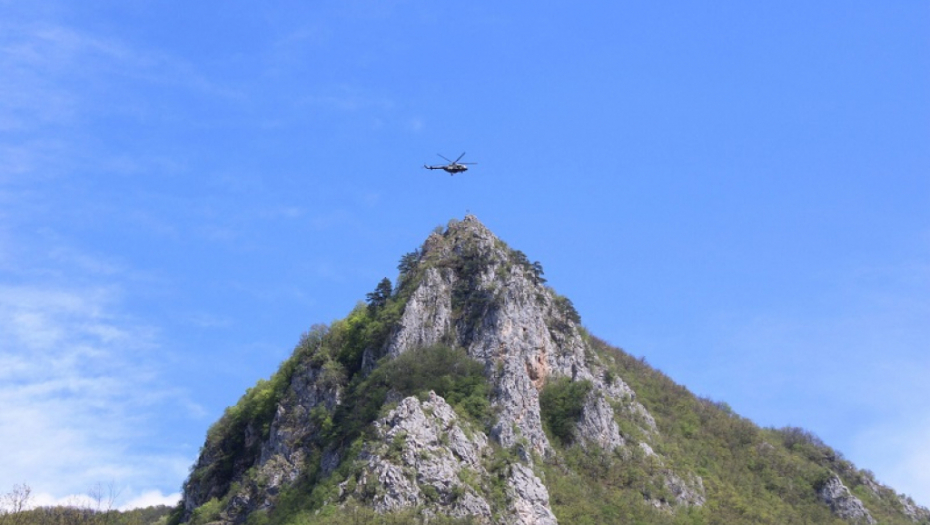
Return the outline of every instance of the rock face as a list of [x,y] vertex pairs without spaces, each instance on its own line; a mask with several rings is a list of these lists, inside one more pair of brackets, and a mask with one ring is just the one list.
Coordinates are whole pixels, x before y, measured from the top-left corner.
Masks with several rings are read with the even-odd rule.
[[[639,461],[651,474],[632,469],[628,483],[642,488],[641,503],[667,512],[703,506],[708,499],[702,477],[664,456],[659,426],[634,391],[593,348],[570,301],[545,286],[541,266],[499,240],[472,215],[430,235],[420,249],[403,257],[397,288],[387,303],[360,308],[331,327],[316,327],[305,335],[292,357],[270,381],[258,383],[213,426],[185,488],[179,522],[241,524],[253,513],[273,511],[285,493],[315,494],[324,505],[364,505],[384,514],[417,509],[426,516],[440,514],[481,523],[556,524],[542,464],[563,465],[558,444],[550,441],[540,404],[541,391],[552,382],[586,385],[571,427],[571,447],[618,462]],[[393,382],[367,383],[386,364],[439,344],[465,352],[469,363],[479,362],[490,387],[486,400],[494,417],[479,422],[463,413],[462,405],[431,392],[414,397]],[[837,477],[825,484],[818,495],[839,516],[852,522],[875,523],[870,513]],[[924,518],[926,509],[911,505],[913,517]]]
[[853,523],[862,523],[870,525],[876,523],[872,516],[859,499],[852,495],[849,490],[838,477],[835,476],[828,479],[819,492],[819,494],[823,501],[829,505],[834,514]]
[[[317,366],[309,360],[302,360],[297,365],[302,372],[293,375],[286,394],[275,407],[267,438],[262,439],[261,432],[252,421],[244,427],[245,440],[241,447],[231,446],[226,439],[214,443],[209,436],[191,476],[184,485],[183,506],[188,517],[199,507],[213,499],[225,498],[229,501],[221,516],[226,523],[241,523],[252,511],[271,508],[281,490],[293,484],[305,470],[308,451],[305,441],[320,430],[311,413],[318,408],[331,412],[339,403],[342,389],[325,367]],[[324,456],[323,469],[333,470],[340,460],[330,450],[328,456]],[[217,481],[218,477],[238,479],[236,484]],[[232,461],[232,475],[226,472],[216,474]],[[229,448],[234,448],[237,453],[231,455]],[[251,476],[243,476],[248,471]]]
[[472,216],[466,216],[462,222],[454,223],[444,237],[434,233],[425,243],[420,260],[428,266],[421,284],[410,298],[398,327],[387,345],[386,352],[394,357],[407,350],[443,341],[466,349],[471,356],[485,364],[497,387],[493,403],[500,412],[499,422],[492,430],[492,437],[504,447],[509,447],[524,439],[530,451],[544,455],[551,450],[541,423],[538,394],[548,377],[562,377],[591,381],[595,387],[586,405],[578,433],[584,441],[609,449],[625,445],[608,401],[627,402],[643,413],[647,411],[634,401],[634,392],[619,378],[608,385],[604,383],[601,367],[586,358],[584,341],[576,323],[576,315],[570,302],[543,286],[539,275],[521,253],[512,251]]
[[[548,377],[561,376],[591,381],[597,386],[587,400],[577,432],[583,442],[610,449],[625,446],[608,399],[633,399],[633,392],[620,379],[607,386],[586,359],[584,342],[563,302],[542,284],[530,264],[520,258],[471,215],[464,220],[451,226],[444,237],[434,233],[425,243],[419,259],[426,266],[421,283],[412,294],[397,327],[382,352],[394,357],[412,349],[444,342],[466,349],[469,355],[484,364],[496,387],[492,402],[498,414],[498,422],[491,430],[491,438],[504,448],[520,445],[526,460],[533,454],[545,455],[552,451],[540,418],[539,392]],[[514,466],[511,482],[520,523],[554,523],[546,489],[526,466]],[[375,361],[372,355],[366,361]]]
[[489,520],[491,516],[490,505],[477,489],[462,480],[477,479],[483,472],[483,460],[488,451],[488,440],[484,434],[470,429],[467,435],[454,411],[442,398],[432,394],[428,401],[421,403],[414,397],[405,398],[384,418],[375,423],[378,440],[368,443],[359,458],[367,464],[356,484],[355,492],[373,491],[376,495],[373,499],[374,508],[382,512],[434,503],[443,507],[446,514],[454,516],[476,516]]
[[902,506],[904,515],[913,522],[918,523],[926,523],[930,522],[930,512],[927,508],[916,505],[912,499],[901,496],[897,496],[898,501]]
[[[364,493],[374,493],[372,505],[381,513],[408,507],[432,505],[448,515],[458,517],[469,516],[483,522],[492,521],[491,505],[485,495],[489,492],[483,481],[489,477],[486,465],[492,453],[487,436],[460,420],[444,399],[431,393],[429,400],[422,403],[414,397],[405,398],[384,418],[375,423],[378,439],[368,444],[359,458],[366,463],[356,482],[345,482],[341,485],[344,497]],[[552,524],[557,523],[549,507],[547,490],[529,468],[517,464],[512,467],[507,480],[507,496],[513,510],[507,517],[507,523],[534,524]]]

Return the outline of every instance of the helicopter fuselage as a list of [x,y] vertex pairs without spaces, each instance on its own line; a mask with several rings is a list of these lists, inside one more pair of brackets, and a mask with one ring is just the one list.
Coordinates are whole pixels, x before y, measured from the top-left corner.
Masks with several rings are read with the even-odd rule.
[[436,166],[432,166],[424,165],[424,168],[432,170],[441,169],[453,175],[459,173],[467,171],[468,167],[464,165],[460,164],[449,164],[451,165]]
[[451,175],[458,173],[464,172],[468,170],[467,164],[475,164],[473,163],[461,163],[459,162],[465,154],[464,151],[457,159],[453,161],[441,155],[438,155],[449,162],[449,164],[436,166],[424,165],[424,168],[432,170],[441,169],[447,172]]

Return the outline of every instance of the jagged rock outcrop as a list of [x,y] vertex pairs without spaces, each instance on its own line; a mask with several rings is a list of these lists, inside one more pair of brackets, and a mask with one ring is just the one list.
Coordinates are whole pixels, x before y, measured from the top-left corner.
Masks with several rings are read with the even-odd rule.
[[[307,441],[321,429],[311,415],[316,408],[331,412],[340,402],[342,388],[332,370],[314,363],[307,357],[294,365],[301,370],[292,376],[287,392],[277,403],[265,438],[255,422],[250,421],[244,428],[245,441],[239,446],[230,445],[228,437],[219,442],[212,442],[209,435],[200,457],[184,487],[183,503],[187,517],[197,508],[211,500],[225,498],[228,502],[220,517],[226,523],[240,523],[252,512],[271,508],[281,490],[293,484],[306,469]],[[332,470],[340,459],[336,451],[325,451],[322,468]],[[224,467],[229,470],[224,477],[237,483],[218,482],[215,473]]]
[[[540,417],[538,393],[549,376],[559,376],[591,381],[595,386],[585,408],[578,432],[582,440],[610,449],[626,444],[613,417],[614,411],[608,399],[636,405],[634,392],[619,377],[606,384],[596,363],[589,363],[585,355],[585,344],[565,300],[544,286],[527,260],[514,260],[514,253],[473,216],[466,216],[463,221],[452,225],[445,236],[433,233],[424,244],[420,260],[429,265],[420,284],[409,300],[397,329],[388,343],[386,353],[396,356],[409,349],[445,341],[467,349],[468,354],[484,363],[492,374],[497,387],[493,401],[500,413],[499,422],[492,430],[492,437],[506,448],[525,440],[530,451],[545,456],[551,449]],[[647,412],[639,405],[637,410]]]
[[[605,381],[603,367],[588,358],[572,305],[543,285],[538,264],[534,268],[522,253],[511,250],[472,216],[452,223],[445,233],[429,235],[415,262],[415,277],[405,276],[408,295],[400,318],[381,345],[366,348],[362,357],[362,372],[370,372],[381,357],[394,358],[410,350],[442,343],[465,349],[468,355],[482,363],[494,387],[491,402],[497,417],[489,436],[474,428],[466,434],[451,407],[438,395],[421,404],[409,396],[376,425],[381,441],[367,444],[358,458],[345,457],[333,447],[323,451],[320,468],[327,475],[345,461],[362,461],[366,466],[356,480],[341,482],[342,499],[368,497],[379,512],[432,504],[448,515],[493,519],[491,506],[478,489],[490,479],[481,459],[489,455],[488,438],[504,449],[517,448],[524,463],[509,464],[506,480],[507,507],[504,520],[511,523],[556,523],[545,486],[533,471],[533,455],[544,457],[553,452],[540,416],[539,393],[550,377],[564,377],[593,384],[574,433],[579,444],[611,450],[627,446],[615,419],[617,407],[636,415],[648,434],[657,432],[651,414],[635,400],[635,392],[617,376]],[[308,470],[309,446],[321,432],[319,416],[336,412],[344,386],[333,371],[309,358],[299,362],[264,436],[254,425],[246,426],[246,444],[207,444],[185,489],[186,516],[211,499],[226,498],[219,520],[240,523],[251,512],[272,508],[278,494]],[[223,455],[228,448],[246,451],[230,469]],[[672,487],[684,487],[683,478],[670,474],[666,480]],[[477,487],[459,479],[464,468]],[[695,491],[703,491],[698,478],[690,475]],[[236,484],[218,483],[216,478],[237,479]],[[221,464],[226,466],[221,476],[211,476]],[[648,443],[639,443],[652,454]]]
[[549,497],[547,489],[530,468],[518,463],[511,465],[510,475],[508,480],[509,496],[513,502],[512,507],[515,516],[507,523],[547,525],[553,525],[557,523],[556,519],[549,505]]
[[[382,343],[365,348],[361,360],[362,374],[372,371],[381,357],[394,358],[410,350],[442,343],[465,349],[468,355],[482,363],[494,388],[490,400],[497,418],[488,436],[477,430],[470,432],[475,442],[462,438],[461,425],[438,429],[456,419],[452,409],[438,397],[421,405],[413,398],[406,398],[380,425],[384,440],[403,435],[401,462],[386,460],[382,448],[369,443],[360,459],[367,462],[367,474],[355,482],[360,486],[380,486],[372,505],[380,511],[438,503],[449,516],[468,515],[490,519],[490,504],[474,489],[456,478],[463,464],[472,469],[479,484],[488,476],[479,461],[489,437],[502,449],[517,449],[524,463],[510,465],[507,486],[509,515],[519,523],[555,523],[545,486],[533,472],[533,457],[551,455],[553,450],[542,423],[538,393],[551,377],[564,377],[592,384],[574,433],[579,444],[611,450],[627,446],[615,419],[618,408],[637,415],[648,436],[656,432],[654,419],[636,399],[635,392],[617,376],[606,380],[603,367],[586,356],[586,346],[571,303],[544,286],[540,266],[531,264],[522,253],[510,249],[471,215],[452,223],[444,234],[434,233],[428,237],[401,286],[406,297],[402,313]],[[272,508],[279,493],[308,470],[309,444],[319,440],[321,417],[334,414],[345,386],[331,364],[315,362],[309,357],[298,363],[263,437],[259,429],[250,427],[248,444],[206,446],[195,473],[210,473],[224,462],[224,449],[234,448],[249,451],[219,477],[239,480],[234,486],[203,475],[192,476],[185,487],[185,507],[188,514],[211,499],[227,498],[221,520],[240,523],[250,512]],[[344,462],[357,460],[332,447],[322,451],[321,470],[328,475]],[[359,492],[344,490],[346,498]]]
[[[373,507],[382,512],[427,505],[446,515],[460,517],[468,516],[488,524],[494,519],[491,506],[486,496],[490,491],[491,476],[486,467],[493,454],[486,435],[460,419],[442,397],[431,393],[429,400],[421,403],[414,397],[405,398],[384,418],[375,423],[379,440],[367,444],[359,459],[364,463],[357,480],[342,482],[343,497],[371,498]],[[529,468],[516,463],[511,468],[506,481],[506,494],[511,512],[501,517],[506,523],[543,525],[556,523],[548,502],[548,494],[545,487]]]
[[453,315],[451,302],[452,296],[452,286],[454,279],[451,269],[427,268],[423,273],[422,283],[412,293],[406,304],[402,318],[387,344],[387,354],[395,357],[407,349],[431,346],[440,342],[452,329]]
[[611,450],[625,446],[626,442],[620,434],[618,425],[615,420],[615,411],[604,396],[596,392],[592,392],[588,397],[584,406],[581,419],[576,430],[577,440],[584,445],[592,444],[607,450]]
[[[669,439],[674,431],[693,439],[718,439],[713,452],[727,458],[747,454],[748,470],[764,476],[796,469],[796,459],[785,459],[792,444],[774,434],[762,441],[758,428],[706,400],[690,404],[693,395],[676,392],[678,402],[694,411],[683,415],[635,392],[625,373],[638,367],[653,379],[645,364],[621,366],[622,354],[585,333],[571,302],[546,286],[541,267],[501,241],[471,215],[428,237],[420,249],[404,256],[396,290],[378,304],[361,305],[344,320],[305,333],[293,356],[271,380],[257,384],[213,426],[185,488],[182,506],[175,522],[242,524],[255,512],[273,512],[284,494],[314,495],[315,509],[360,505],[385,514],[416,510],[419,516],[443,515],[482,523],[555,525],[559,493],[545,480],[574,478],[580,469],[567,460],[576,451],[575,463],[593,467],[618,490],[634,496],[627,501],[656,513],[695,512],[711,500],[710,490],[723,482],[719,471],[708,485],[697,473],[707,468],[704,457],[682,462],[683,442]],[[479,400],[455,390],[448,397],[383,377],[389,363],[406,365],[441,346],[456,351],[487,387]],[[876,523],[872,514],[835,475],[816,491],[808,484],[800,496],[852,523]],[[576,399],[557,401],[568,406],[568,433],[553,433],[554,410],[544,413],[540,401],[560,383],[581,387]],[[900,498],[901,514],[916,522],[930,521],[928,510]],[[887,502],[889,490],[865,478],[876,498]],[[563,506],[572,504],[572,487],[562,487]],[[782,486],[767,477],[760,490]],[[837,458],[805,451],[806,457]],[[846,470],[835,470],[848,481]]]
[[930,523],[930,510],[924,507],[919,506],[910,498],[904,496],[898,495],[897,498],[903,509],[903,513],[907,518],[916,523]]
[[[482,432],[470,429],[441,397],[432,394],[429,400],[422,403],[414,397],[406,397],[384,418],[375,423],[378,440],[367,444],[359,459],[365,463],[355,487],[354,494],[373,493],[372,505],[381,512],[433,503],[446,514],[453,516],[473,516],[491,520],[491,507],[478,489],[463,480],[477,480],[484,475],[483,459],[488,452],[488,439]],[[354,495],[346,490],[344,496]]]
[[862,523],[872,525],[876,522],[860,500],[854,496],[838,477],[834,476],[828,479],[820,489],[819,494],[822,500],[829,505],[833,513],[839,517],[854,523]]
[[675,473],[671,471],[666,471],[664,481],[666,488],[668,488],[672,494],[674,503],[684,506],[701,506],[705,504],[706,500],[702,478],[694,475],[689,475],[689,479],[683,479]]

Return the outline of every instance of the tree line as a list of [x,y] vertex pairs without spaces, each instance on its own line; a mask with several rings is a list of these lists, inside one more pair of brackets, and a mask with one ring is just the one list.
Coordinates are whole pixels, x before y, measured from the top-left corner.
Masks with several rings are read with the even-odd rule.
[[173,507],[161,505],[122,511],[114,507],[118,492],[112,486],[104,487],[98,485],[91,489],[85,497],[63,505],[49,506],[37,506],[33,504],[32,490],[26,483],[14,485],[11,491],[0,496],[0,525],[159,525],[165,522]]

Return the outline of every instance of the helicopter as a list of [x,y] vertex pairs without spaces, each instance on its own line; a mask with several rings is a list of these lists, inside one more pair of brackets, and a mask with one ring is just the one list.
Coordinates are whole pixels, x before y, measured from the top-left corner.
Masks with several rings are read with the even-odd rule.
[[463,152],[454,162],[440,154],[436,154],[450,163],[446,165],[432,166],[424,165],[424,168],[432,170],[439,169],[447,171],[451,176],[468,170],[467,165],[472,165],[478,163],[464,162],[459,162],[466,152]]

